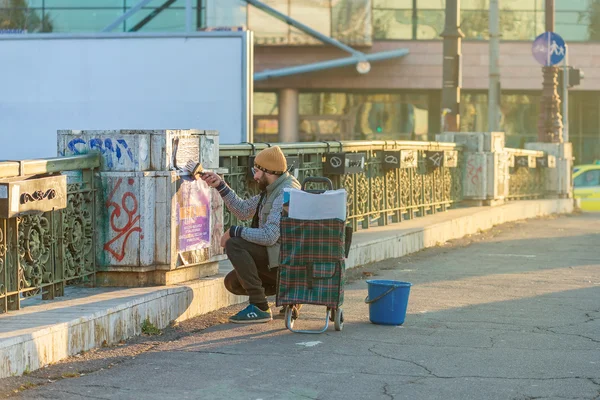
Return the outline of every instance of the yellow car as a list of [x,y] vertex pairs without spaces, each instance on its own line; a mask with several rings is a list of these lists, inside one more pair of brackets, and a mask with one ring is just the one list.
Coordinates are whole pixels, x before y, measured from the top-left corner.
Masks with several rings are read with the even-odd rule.
[[573,177],[574,191],[574,198],[581,198],[581,209],[585,211],[600,211],[600,161],[595,164],[583,165],[574,167]]

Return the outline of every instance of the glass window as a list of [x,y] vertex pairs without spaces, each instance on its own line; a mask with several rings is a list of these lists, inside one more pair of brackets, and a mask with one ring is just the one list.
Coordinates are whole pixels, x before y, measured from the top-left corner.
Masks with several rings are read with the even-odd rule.
[[334,140],[339,139],[347,139],[347,137],[342,135],[342,121],[338,119],[316,118],[301,118],[300,123],[299,130],[302,141]]
[[353,95],[356,108],[355,131],[361,137],[367,139],[408,139],[420,136],[427,135],[429,128],[428,96],[420,94],[357,94]]
[[299,111],[300,115],[342,115],[346,113],[347,100],[347,94],[343,93],[323,92],[318,93],[299,93]]
[[269,115],[278,115],[278,98],[276,93],[272,92],[255,92],[253,95],[253,101],[254,115],[258,115],[262,116]]
[[460,5],[461,11],[464,10],[489,10],[489,0],[462,0]]
[[[536,11],[543,10],[544,6],[545,0],[501,0],[500,5],[503,10],[509,10]],[[557,0],[555,1],[559,2],[562,0]],[[572,0],[566,0],[569,1],[574,1]],[[579,1],[581,0],[574,0]]]
[[331,14],[331,36],[345,43],[352,45],[372,45],[372,40],[373,30],[370,0],[339,0],[333,3]]
[[[507,136],[516,135],[535,135],[537,131],[537,123],[540,97],[536,94],[505,94],[501,94],[500,115],[500,124],[501,130],[505,132]],[[486,93],[476,93],[462,92],[461,96],[460,113],[461,118],[460,125],[461,131],[481,132],[488,130],[488,97]]]
[[[306,25],[310,28],[324,35],[331,36],[331,9],[329,0],[295,0],[289,2],[289,16],[294,19]],[[295,28],[291,27],[289,37],[290,44],[302,45],[313,44],[322,44],[321,41]]]
[[206,0],[206,25],[210,27],[226,27],[247,26],[247,6],[238,0]]
[[4,5],[4,7],[0,7],[0,31],[8,33],[19,33],[28,32],[32,33],[37,32],[48,32],[52,30],[52,25],[48,15],[43,13],[41,9],[22,7],[10,7],[11,4],[6,5],[5,3],[0,2],[0,6]]
[[489,10],[465,10],[461,12],[461,23],[460,27],[465,36],[465,39],[475,39],[484,40],[489,37]]
[[279,131],[278,126],[278,119],[254,117],[254,142],[278,142],[278,135]]
[[395,93],[322,93],[300,93],[300,113],[301,117],[300,130],[304,140],[321,140],[328,135],[338,135],[335,139],[400,139],[423,138],[429,133],[429,113],[428,106],[429,96],[425,94]]
[[[279,20],[252,6],[248,6],[247,12],[248,24],[249,29],[253,30],[255,43],[261,45],[285,45],[289,43],[289,28],[287,24]],[[270,2],[269,6],[277,11],[286,15],[288,14],[288,6],[287,1],[279,0],[278,1]]]
[[118,8],[122,9],[126,5],[125,0],[87,0],[83,1],[79,0],[34,0],[36,1],[29,0],[28,2],[30,7],[39,7],[52,8],[56,7],[61,8]]
[[574,187],[591,187],[600,185],[600,168],[595,170],[590,170],[583,173],[574,179]]
[[412,9],[413,0],[373,0],[373,8],[376,9]]
[[584,41],[588,39],[590,35],[590,26],[588,21],[586,21],[587,14],[586,12],[570,11],[564,11],[555,13],[555,31],[560,33],[564,40],[569,41]]
[[460,130],[467,132],[482,132],[488,130],[488,97],[486,93],[470,93],[462,91],[461,95],[460,112]]
[[[186,13],[185,9],[179,8],[172,9],[170,8],[164,10],[158,14],[138,30],[141,32],[168,32],[185,31],[186,19]],[[150,14],[154,10],[148,10],[144,9],[128,18],[125,24],[125,29],[129,30],[134,27]],[[192,17],[192,24],[196,24],[197,13],[193,12]]]
[[46,12],[49,16],[52,26],[52,32],[62,33],[81,32],[99,32],[124,13],[122,9],[96,9],[92,10],[78,9],[50,9],[46,8]]
[[[385,39],[389,40],[394,39],[419,39],[423,40],[440,39],[440,35],[443,30],[445,14],[443,10],[419,10],[417,14],[417,20],[413,21],[412,10],[373,10],[374,30],[374,37],[377,39]],[[416,24],[416,31],[413,33],[413,25]]]
[[500,27],[502,35],[502,40],[514,40],[527,41],[532,40],[544,31],[545,27],[544,12],[519,11],[509,11],[503,10],[500,14]]
[[535,134],[537,131],[538,114],[540,99],[539,95],[525,94],[503,94],[501,97],[501,103],[500,107],[501,111],[500,123],[501,129],[505,131],[507,135],[526,134]]

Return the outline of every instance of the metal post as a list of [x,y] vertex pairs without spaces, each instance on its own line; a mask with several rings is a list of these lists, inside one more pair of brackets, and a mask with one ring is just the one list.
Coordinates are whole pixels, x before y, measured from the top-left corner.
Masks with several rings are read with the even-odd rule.
[[500,92],[499,46],[499,4],[498,0],[490,0],[489,21],[489,33],[490,37],[489,44],[489,80],[488,103],[488,128],[490,132],[500,131],[499,120]]
[[562,86],[563,84],[562,103],[563,131],[563,138],[564,142],[569,142],[569,132],[568,109],[568,99],[569,93],[568,89],[569,83],[568,55],[568,45],[565,44],[565,55],[563,65],[563,79]]
[[446,6],[445,27],[441,35],[443,38],[443,78],[442,101],[442,110],[449,110],[445,115],[444,122],[441,130],[455,132],[459,130],[460,122],[459,110],[460,100],[460,90],[462,82],[461,59],[461,41],[464,36],[459,27],[460,19],[460,0],[446,0]]
[[[562,134],[563,125],[561,120],[560,109],[560,99],[557,92],[557,80],[558,68],[553,66],[545,67],[542,67],[543,77],[543,84],[538,123],[538,140],[541,142],[552,142],[559,143],[563,141]],[[554,32],[554,0],[545,0],[545,30],[548,32]]]
[[298,90],[294,89],[281,89],[279,93],[279,141],[284,143],[288,142],[299,142],[299,97]]
[[417,40],[418,32],[418,9],[417,0],[412,0],[412,40]]
[[126,12],[104,28],[101,32],[110,32],[126,20],[132,15],[136,13],[150,2],[152,0],[142,0],[136,4],[132,7]]

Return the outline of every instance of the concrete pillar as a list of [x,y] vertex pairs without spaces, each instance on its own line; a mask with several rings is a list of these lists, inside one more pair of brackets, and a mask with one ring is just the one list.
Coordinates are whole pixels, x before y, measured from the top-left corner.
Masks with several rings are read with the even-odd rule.
[[545,189],[548,194],[555,195],[560,198],[572,198],[572,172],[573,164],[572,143],[557,143],[535,142],[535,143],[525,143],[525,149],[541,151],[556,158],[556,168],[549,169],[545,175]]
[[440,34],[443,38],[443,78],[442,101],[442,132],[455,132],[459,130],[460,124],[460,94],[462,83],[461,58],[461,42],[464,35],[460,29],[460,0],[446,0],[446,7],[445,24],[444,31]]
[[440,142],[451,142],[463,145],[463,154],[465,169],[463,175],[463,203],[473,205],[495,205],[502,204],[509,193],[509,156],[505,149],[505,136],[503,132],[446,132],[436,136],[436,140]]
[[489,45],[489,80],[488,103],[488,128],[490,132],[497,132],[500,128],[500,121],[499,110],[501,94],[500,85],[499,50],[500,35],[499,30],[500,23],[499,20],[499,7],[498,0],[490,0],[489,23],[489,32],[490,36]]
[[299,97],[297,89],[281,89],[279,93],[279,142],[299,142]]
[[[557,91],[558,84],[557,79],[559,68],[554,66],[542,67],[543,77],[543,83],[540,110],[538,121],[538,142],[563,143],[562,133],[563,129],[562,118],[560,114],[560,98]],[[545,27],[546,31],[550,32],[554,31],[555,25],[554,4],[554,0],[545,0]]]
[[97,194],[95,215],[97,283],[102,286],[133,286],[168,285],[218,274],[218,261],[224,256],[220,241],[223,234],[223,202],[218,193],[201,180],[192,180],[179,170],[191,160],[202,163],[203,167],[218,173],[226,172],[219,168],[219,142],[218,131],[191,130],[120,130],[82,131],[70,130],[58,132],[58,152],[66,156],[91,152],[100,152],[102,156],[101,166],[96,176]]

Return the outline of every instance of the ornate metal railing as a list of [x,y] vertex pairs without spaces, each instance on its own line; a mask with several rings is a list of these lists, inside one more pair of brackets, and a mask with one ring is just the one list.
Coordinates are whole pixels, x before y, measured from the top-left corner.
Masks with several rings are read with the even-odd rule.
[[62,194],[53,190],[35,192],[31,195],[21,194],[12,185],[9,197],[6,185],[10,182],[18,187],[20,182],[26,181],[30,183],[38,178],[67,175],[66,194],[66,208],[46,212],[30,210],[11,218],[0,218],[0,312],[20,309],[21,299],[41,294],[43,299],[50,299],[64,294],[65,285],[86,282],[93,285],[95,281],[94,229],[95,225],[95,206],[94,169],[99,167],[99,157],[95,155],[78,156],[16,162],[0,162],[0,211],[4,200],[4,211],[8,202],[13,200],[22,204],[28,201],[41,200]]
[[[355,230],[359,228],[366,229],[372,226],[382,226],[392,223],[445,210],[462,199],[462,159],[460,150],[456,167],[450,167],[438,164],[432,168],[427,159],[428,152],[454,153],[461,148],[452,143],[401,141],[349,141],[345,142],[327,142],[285,143],[279,144],[289,161],[297,164],[294,173],[300,181],[309,176],[327,176],[332,179],[335,188],[345,188],[348,193],[348,220]],[[220,166],[229,170],[224,179],[236,193],[244,198],[250,197],[259,191],[249,172],[252,156],[271,144],[220,145]],[[341,152],[365,154],[364,172],[339,175],[327,175],[324,171],[324,163],[327,154]],[[384,167],[384,152],[393,151],[412,150],[417,157],[413,166],[388,169]],[[225,211],[225,227],[244,223]]]
[[508,200],[520,200],[541,198],[545,195],[544,184],[545,175],[548,169],[542,167],[537,163],[537,159],[545,156],[544,152],[540,151],[509,148],[504,149],[510,156],[514,157],[514,162],[510,168],[509,183],[509,191]]

